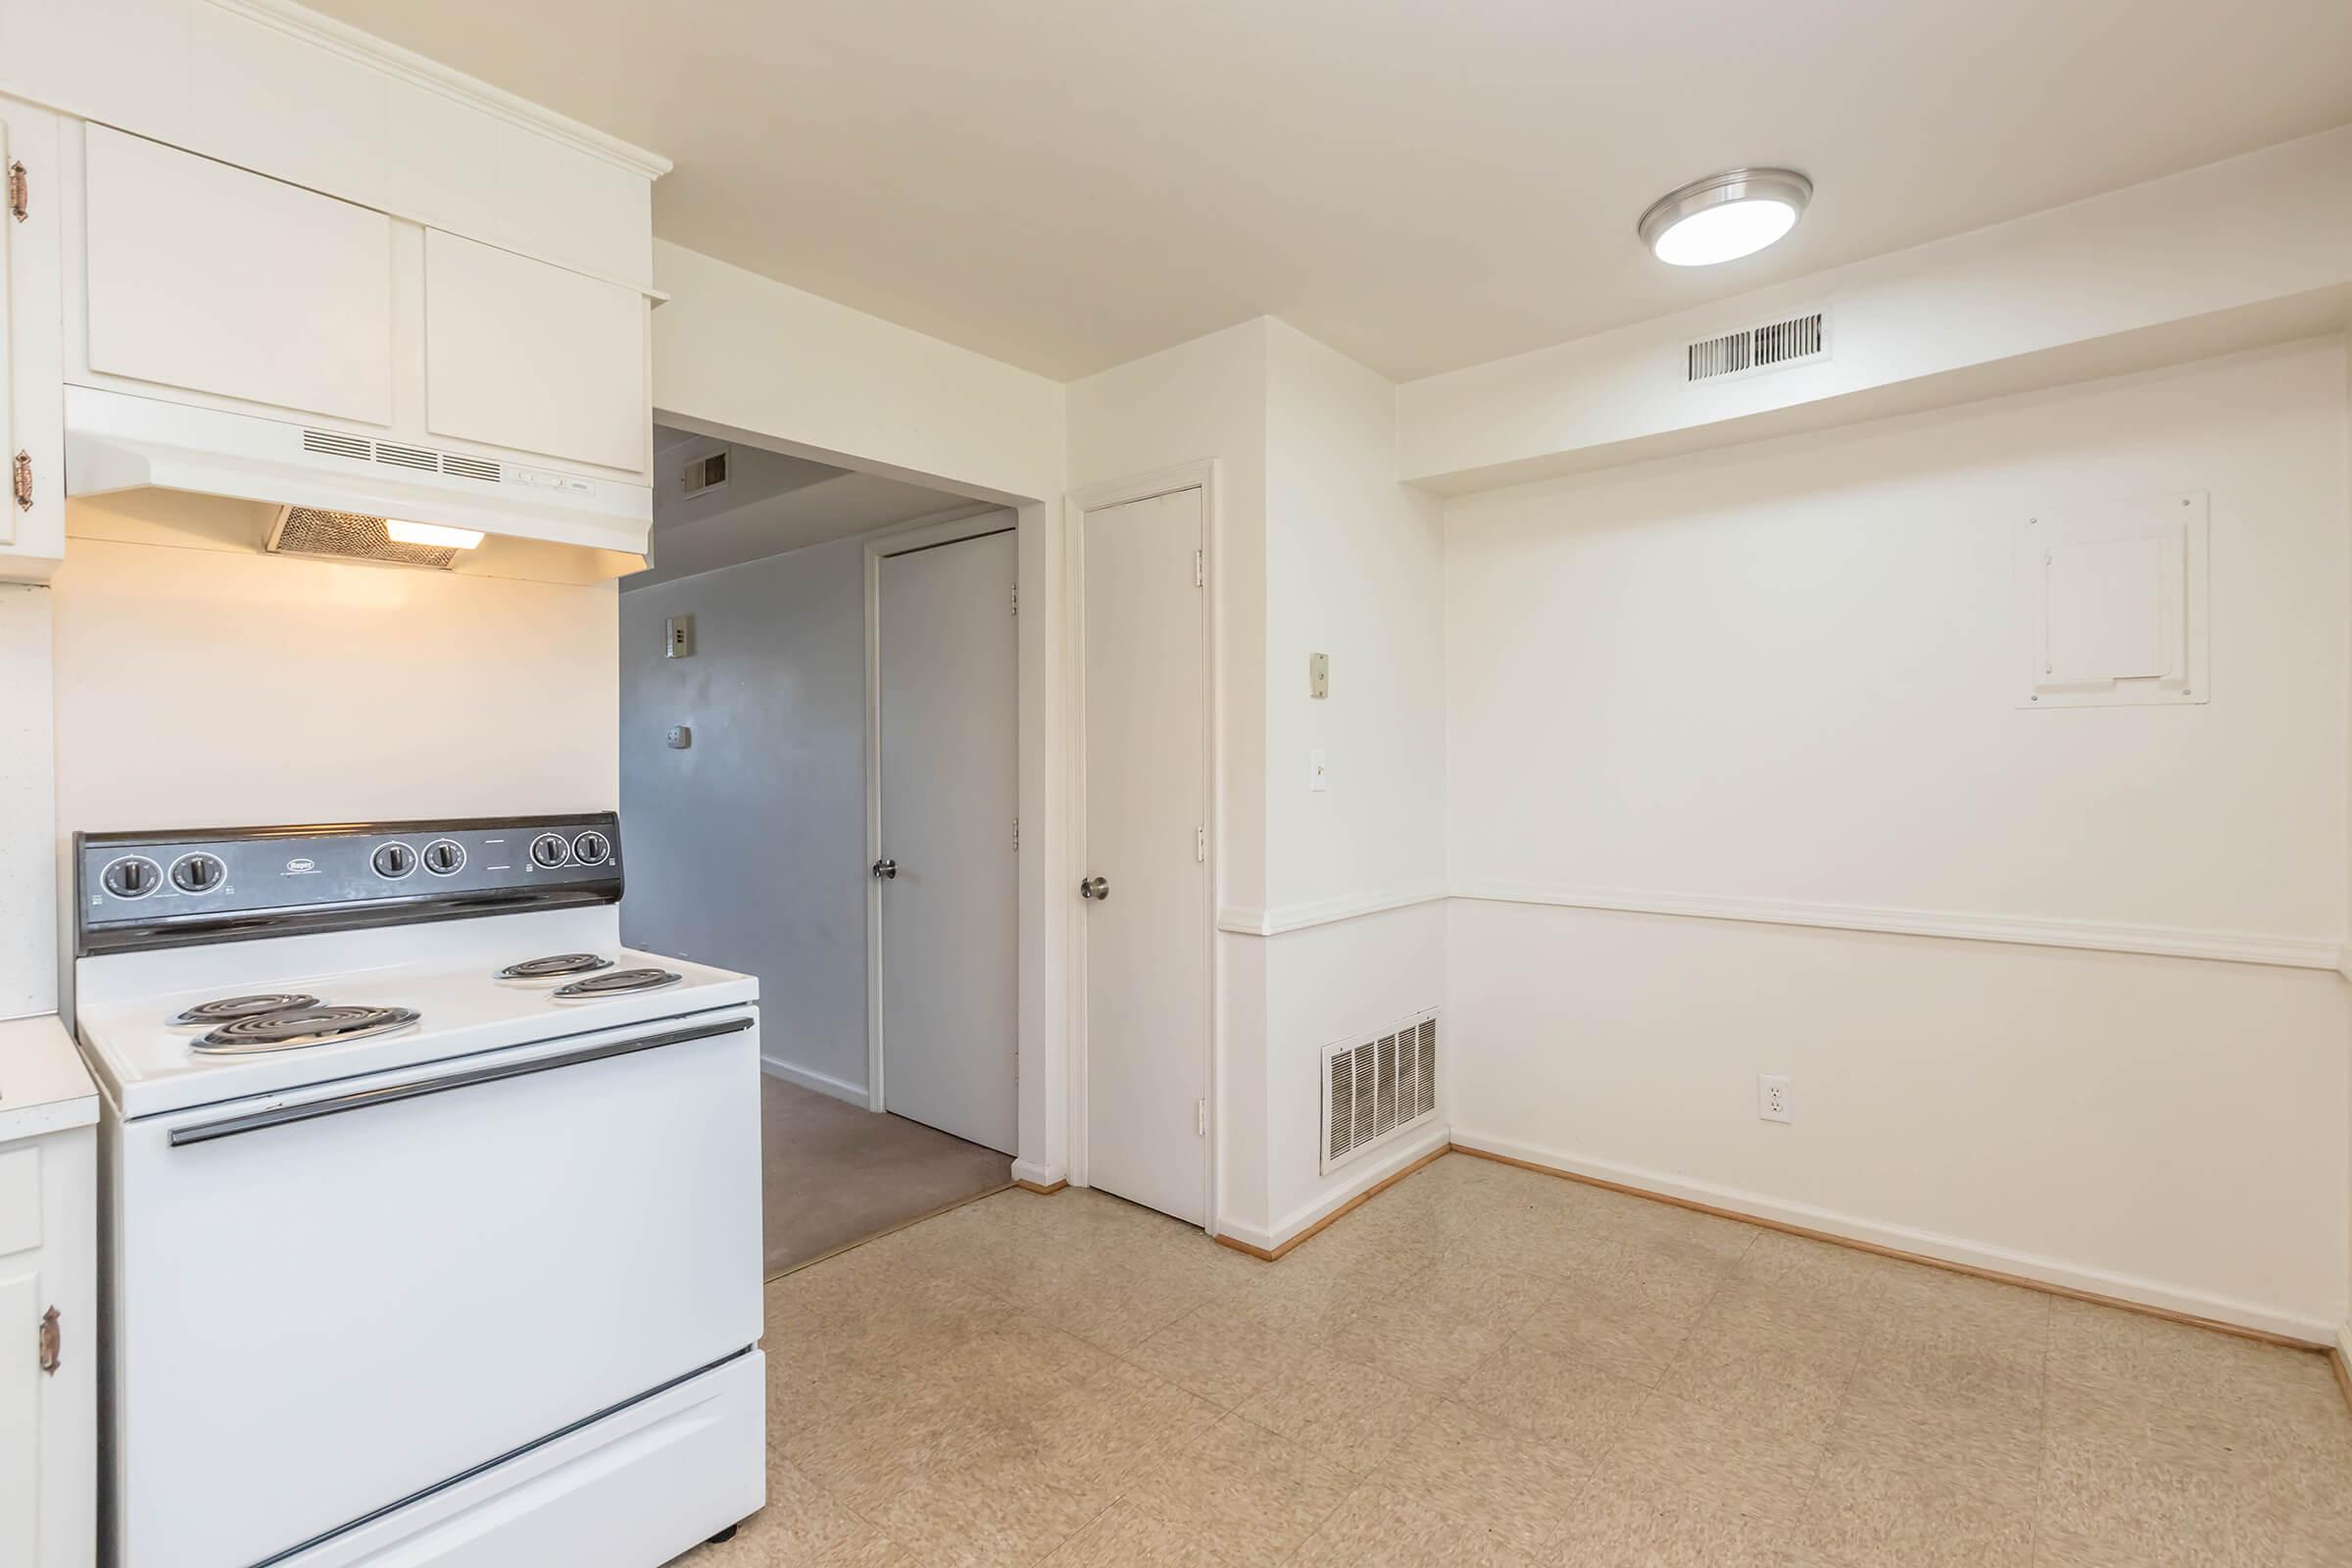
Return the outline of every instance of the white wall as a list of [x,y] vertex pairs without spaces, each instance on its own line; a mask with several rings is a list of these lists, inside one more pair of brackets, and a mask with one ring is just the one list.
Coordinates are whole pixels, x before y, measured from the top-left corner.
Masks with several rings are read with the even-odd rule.
[[[1267,323],[1265,733],[1266,900],[1256,941],[1264,944],[1267,1194],[1259,1245],[1277,1244],[1384,1172],[1390,1155],[1417,1150],[1435,1130],[1324,1177],[1318,1173],[1321,1046],[1392,1029],[1400,1017],[1444,1003],[1446,987],[1444,826],[1446,785],[1442,509],[1436,500],[1396,482],[1396,388],[1383,377],[1277,320]],[[1330,655],[1330,696],[1308,697],[1308,660],[1316,651]],[[1328,789],[1309,790],[1309,754],[1325,752]],[[1450,1022],[1441,1022],[1441,1084],[1450,1075]]]
[[[616,804],[614,586],[556,585],[74,536],[54,584],[58,826],[64,832],[603,809]],[[68,527],[88,524],[95,503],[74,503]]]
[[[2126,378],[1460,500],[1448,505],[1446,593],[1450,858],[1454,884],[1574,904],[1638,893],[2267,935],[2333,947],[2345,929],[2347,605],[2346,347],[2339,336]],[[2121,1294],[2301,1329],[2342,1322],[2347,1301],[2346,991],[2330,973],[1469,901],[1451,914],[1457,1137],[1831,1216],[1838,1227],[1939,1237],[1897,1244],[2030,1261]],[[2193,488],[2211,492],[2214,700],[2199,708],[2018,710],[2011,526],[2035,509]],[[1783,1128],[1754,1118],[1755,1074],[1791,1072],[1799,1119]]]
[[53,1011],[57,991],[52,714],[51,670],[51,591],[45,587],[0,586],[0,1019]]
[[[621,910],[624,939],[633,946],[757,974],[769,1004],[762,1022],[762,1054],[798,1081],[861,1102],[867,1086],[864,546],[849,538],[620,595],[620,800],[631,885]],[[695,616],[696,654],[684,660],[663,658],[663,621],[676,613]],[[663,737],[677,723],[692,727],[692,747],[674,751]]]

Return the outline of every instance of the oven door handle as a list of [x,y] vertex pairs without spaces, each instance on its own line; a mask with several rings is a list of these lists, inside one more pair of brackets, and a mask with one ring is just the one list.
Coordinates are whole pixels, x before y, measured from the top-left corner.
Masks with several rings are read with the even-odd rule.
[[176,1149],[294,1123],[334,1115],[749,1030],[757,1020],[751,1017],[738,1017],[708,1024],[633,1037],[525,1060],[470,1069],[437,1078],[362,1091],[277,1106],[171,1129],[168,1143]]

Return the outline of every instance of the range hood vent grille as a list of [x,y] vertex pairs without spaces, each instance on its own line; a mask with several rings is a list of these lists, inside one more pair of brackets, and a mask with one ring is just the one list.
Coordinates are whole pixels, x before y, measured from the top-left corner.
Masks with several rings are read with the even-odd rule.
[[271,553],[366,561],[443,570],[452,569],[459,554],[457,549],[400,543],[389,538],[385,518],[358,514],[291,506],[280,510],[265,546]]
[[307,453],[430,472],[437,472],[495,484],[502,481],[502,467],[494,461],[410,446],[376,442],[344,432],[306,428],[302,432],[302,448]]

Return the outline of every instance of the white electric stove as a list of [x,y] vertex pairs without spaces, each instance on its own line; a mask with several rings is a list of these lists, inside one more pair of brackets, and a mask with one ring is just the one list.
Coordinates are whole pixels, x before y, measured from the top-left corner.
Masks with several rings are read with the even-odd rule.
[[77,837],[76,1030],[104,1095],[107,1474],[104,1561],[121,1568],[652,1568],[757,1510],[764,1498],[757,984],[753,978],[620,948],[618,823],[610,815]]

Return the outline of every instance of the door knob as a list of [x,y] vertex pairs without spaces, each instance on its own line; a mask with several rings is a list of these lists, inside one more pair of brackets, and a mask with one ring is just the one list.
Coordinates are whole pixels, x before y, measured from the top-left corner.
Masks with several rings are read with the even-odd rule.
[[891,880],[897,878],[899,867],[895,858],[886,858],[875,860],[871,867],[871,873],[876,879]]
[[1109,896],[1109,884],[1107,878],[1098,875],[1083,879],[1079,885],[1081,898],[1098,902],[1106,901]]

